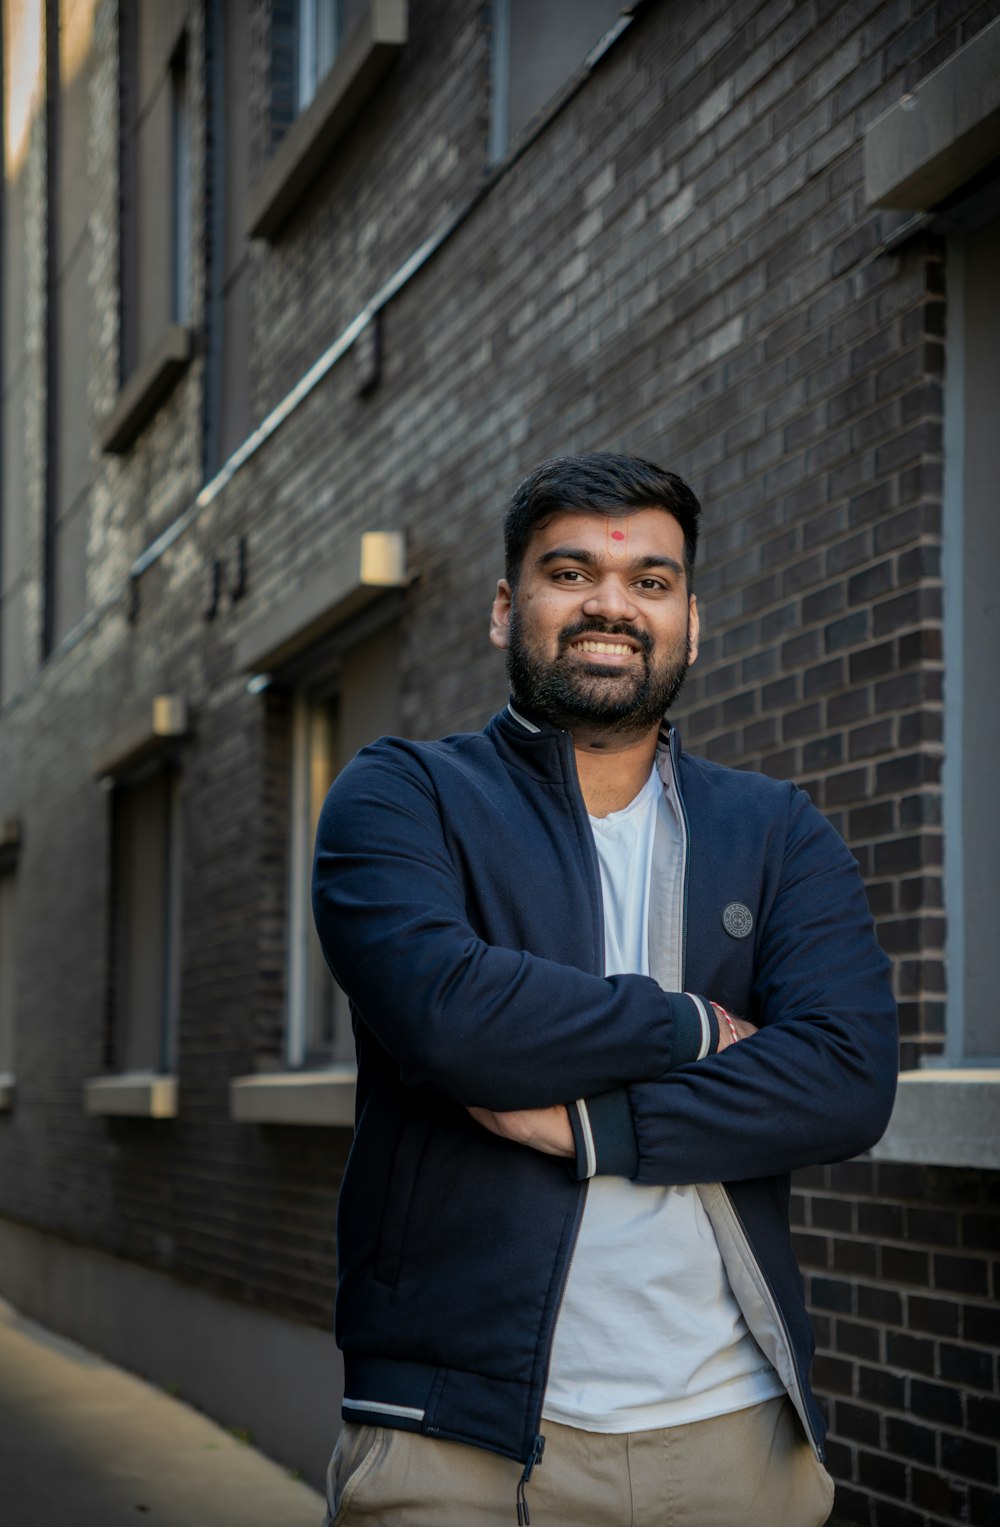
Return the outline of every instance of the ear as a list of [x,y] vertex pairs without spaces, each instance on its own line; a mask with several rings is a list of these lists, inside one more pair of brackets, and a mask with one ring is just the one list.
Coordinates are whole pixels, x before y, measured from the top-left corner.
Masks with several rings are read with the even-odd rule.
[[507,579],[499,579],[497,587],[497,592],[492,607],[490,625],[490,641],[497,649],[506,650],[509,643],[509,626],[512,602],[512,591]]
[[694,663],[697,659],[699,647],[700,623],[696,596],[692,593],[689,597],[689,625],[688,646],[689,662]]

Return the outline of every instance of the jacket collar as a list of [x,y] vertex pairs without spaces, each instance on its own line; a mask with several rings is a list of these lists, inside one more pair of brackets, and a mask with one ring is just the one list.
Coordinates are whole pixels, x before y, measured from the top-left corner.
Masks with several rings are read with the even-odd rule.
[[[531,738],[552,738],[567,735],[540,714],[532,711],[520,702],[510,698],[504,710],[494,719],[502,725],[505,733],[513,740],[528,743]],[[673,763],[677,765],[681,752],[681,738],[678,728],[664,717],[659,734],[659,746],[669,748]]]

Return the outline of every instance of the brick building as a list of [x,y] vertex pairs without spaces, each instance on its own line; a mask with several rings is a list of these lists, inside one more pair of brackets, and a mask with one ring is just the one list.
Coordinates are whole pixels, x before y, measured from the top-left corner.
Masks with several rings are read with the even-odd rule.
[[326,781],[364,739],[390,729],[421,737],[479,725],[503,697],[503,669],[484,639],[504,495],[527,467],[549,453],[608,446],[646,453],[688,477],[706,505],[698,588],[705,641],[677,714],[688,746],[718,760],[800,780],[860,860],[900,998],[904,1079],[892,1127],[872,1158],[803,1173],[792,1204],[819,1344],[814,1376],[828,1407],[839,1516],[866,1527],[999,1522],[1000,1033],[987,975],[1000,846],[996,807],[1000,390],[1000,4],[957,0],[649,0],[340,0],[4,0],[0,546],[0,1296],[187,1395],[316,1478],[337,1424],[334,1213],[351,1120],[350,1034],[317,953],[306,901],[310,834]]

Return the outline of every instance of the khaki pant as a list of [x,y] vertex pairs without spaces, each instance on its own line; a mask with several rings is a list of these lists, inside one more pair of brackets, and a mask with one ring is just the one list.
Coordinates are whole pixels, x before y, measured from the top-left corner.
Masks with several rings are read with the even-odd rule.
[[[778,1398],[728,1415],[663,1430],[620,1435],[586,1432],[544,1420],[545,1451],[525,1490],[532,1527],[761,1527],[823,1527],[833,1506],[834,1484],[813,1454],[789,1400]],[[480,1449],[393,1429],[345,1423],[328,1469],[328,1514],[325,1527],[377,1524],[392,1527],[514,1527],[521,1465]]]

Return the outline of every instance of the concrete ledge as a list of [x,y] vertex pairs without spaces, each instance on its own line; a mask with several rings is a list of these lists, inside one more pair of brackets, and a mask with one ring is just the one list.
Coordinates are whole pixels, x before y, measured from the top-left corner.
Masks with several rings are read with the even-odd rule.
[[9,1112],[13,1106],[16,1087],[15,1073],[10,1072],[0,1072],[0,1112]]
[[282,666],[327,633],[361,611],[388,589],[406,587],[411,580],[406,568],[405,533],[397,531],[369,531],[352,536],[334,562],[247,628],[236,647],[236,664],[245,671],[267,672]]
[[352,1067],[339,1067],[312,1072],[292,1072],[234,1078],[230,1084],[230,1115],[238,1122],[354,1128],[356,1069]]
[[896,1102],[888,1130],[871,1152],[874,1159],[1000,1170],[1000,1068],[965,1069],[930,1069],[905,1073],[900,1078]]
[[188,731],[188,709],[186,699],[177,695],[161,695],[155,697],[150,705],[117,733],[93,756],[91,766],[94,777],[98,779],[120,775],[144,760],[153,753],[185,737]]
[[98,438],[102,451],[109,454],[123,454],[131,445],[142,428],[169,394],[188,365],[193,353],[193,337],[190,330],[180,325],[170,323],[164,331],[151,357],[129,377],[119,394],[117,402],[109,415],[99,425]]
[[1000,154],[1000,19],[991,23],[868,128],[865,135],[865,189],[869,205],[918,210],[931,209],[970,180]]
[[153,1073],[132,1072],[123,1074],[93,1078],[84,1082],[85,1111],[89,1115],[108,1115],[155,1118],[174,1118],[177,1114],[177,1081],[175,1076]]
[[247,225],[250,237],[271,239],[277,232],[300,196],[321,170],[334,146],[356,119],[407,41],[407,0],[369,0],[364,13],[346,39],[329,72],[319,84],[315,98],[289,128],[249,197]]

